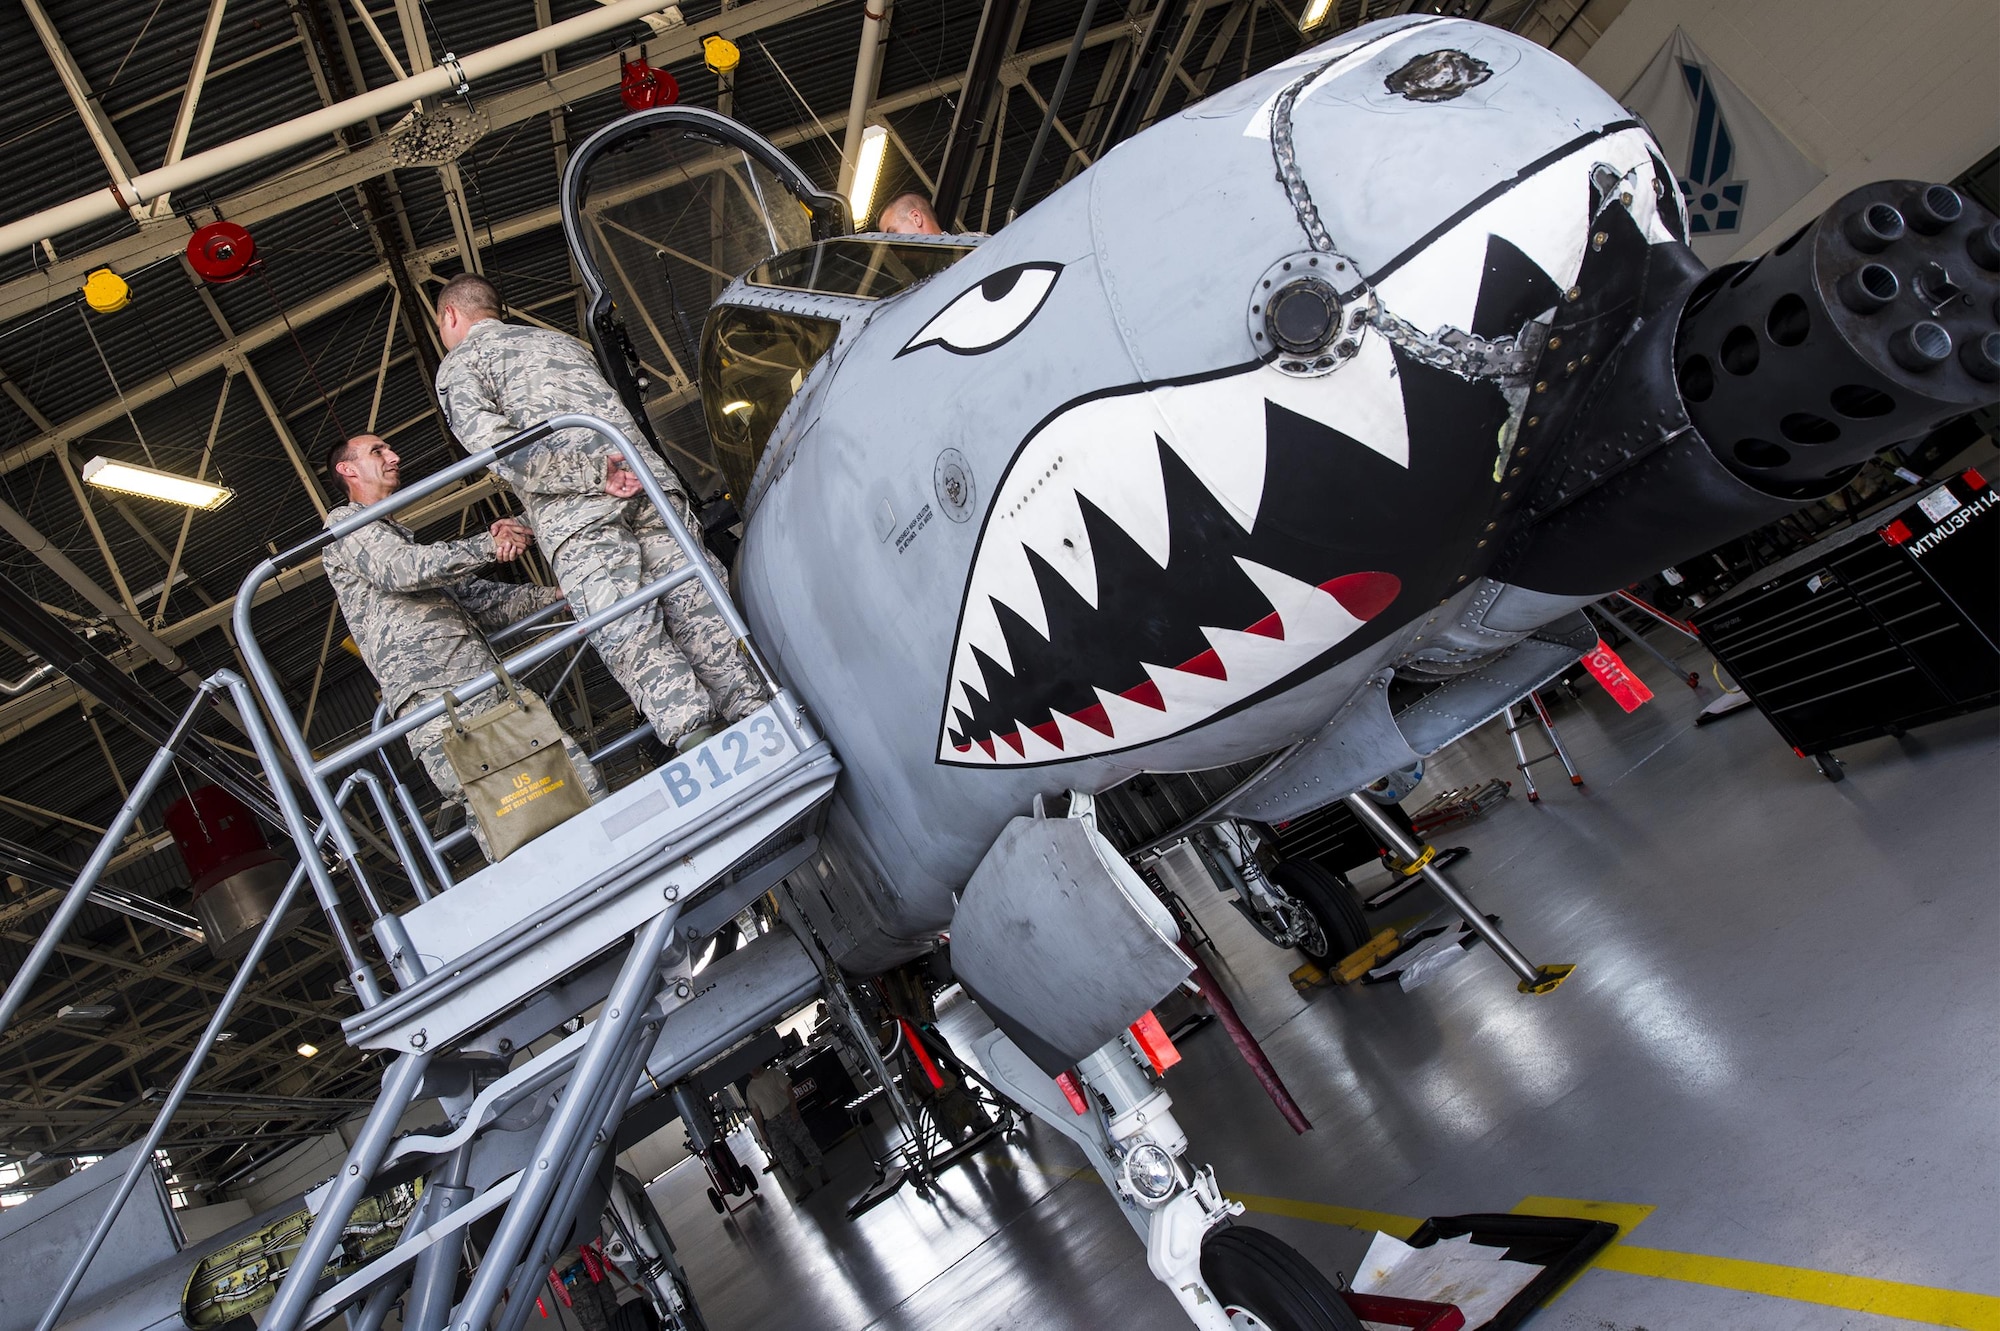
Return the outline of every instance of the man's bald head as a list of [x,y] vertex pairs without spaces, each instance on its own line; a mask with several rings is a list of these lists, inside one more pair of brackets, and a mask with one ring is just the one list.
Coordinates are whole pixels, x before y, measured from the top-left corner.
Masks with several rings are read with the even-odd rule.
[[885,233],[900,234],[940,235],[944,232],[928,198],[917,192],[907,192],[891,200],[881,211],[878,217],[878,230]]

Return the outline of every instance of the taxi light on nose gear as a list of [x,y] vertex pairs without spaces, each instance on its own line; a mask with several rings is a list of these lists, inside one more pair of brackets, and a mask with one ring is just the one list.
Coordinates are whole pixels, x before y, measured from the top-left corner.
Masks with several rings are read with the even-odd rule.
[[1156,1205],[1171,1196],[1179,1188],[1180,1176],[1172,1155],[1157,1143],[1143,1141],[1128,1153],[1123,1165],[1125,1181],[1135,1195],[1146,1205]]
[[233,496],[233,489],[150,468],[97,457],[85,464],[81,474],[84,482],[109,490],[181,504],[195,509],[212,510],[220,507]]

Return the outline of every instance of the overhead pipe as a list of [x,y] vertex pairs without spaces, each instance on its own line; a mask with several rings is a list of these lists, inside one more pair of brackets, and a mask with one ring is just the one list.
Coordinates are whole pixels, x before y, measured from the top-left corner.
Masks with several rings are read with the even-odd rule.
[[17,680],[8,680],[0,679],[0,694],[9,697],[17,697],[44,682],[52,679],[60,673],[54,666],[44,663],[34,668]]
[[155,170],[136,174],[129,183],[133,197],[126,198],[115,185],[0,227],[0,253],[33,245],[79,227],[125,214],[127,209],[314,140],[374,117],[406,109],[414,101],[455,92],[462,82],[493,74],[611,30],[666,8],[668,0],[618,0],[603,7],[366,92]]
[[[881,51],[892,0],[864,0],[864,18],[840,161],[837,193],[844,197],[849,195],[865,125],[866,110],[873,100],[879,80]],[[855,217],[854,222],[857,230],[872,230],[871,219]],[[870,6],[878,2],[879,10]]]

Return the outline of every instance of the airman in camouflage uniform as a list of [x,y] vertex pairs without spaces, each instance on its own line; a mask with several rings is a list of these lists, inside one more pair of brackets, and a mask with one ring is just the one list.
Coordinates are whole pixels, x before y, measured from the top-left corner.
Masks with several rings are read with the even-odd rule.
[[[395,520],[383,518],[335,542],[323,554],[323,566],[362,659],[377,679],[389,716],[399,716],[494,668],[497,659],[481,631],[496,631],[562,598],[555,588],[493,581],[473,576],[475,570],[522,554],[530,535],[521,523],[503,518],[488,532],[460,540],[423,544]],[[326,515],[329,527],[400,488],[399,461],[387,444],[375,436],[361,436],[336,446],[329,454],[329,472],[346,486],[351,500]],[[442,750],[448,718],[442,714],[407,736],[410,748],[447,800],[463,800],[463,787]],[[564,735],[565,748],[587,795],[595,802],[606,794],[600,775],[573,740]],[[489,689],[464,702],[461,712],[474,716],[501,703],[498,689]],[[474,818],[473,833],[483,853],[488,845]]]
[[[510,455],[493,468],[520,497],[539,543],[579,618],[594,613],[682,566],[684,555],[611,442],[589,430],[565,430]],[[469,452],[489,448],[515,433],[565,411],[595,414],[639,441],[644,437],[582,343],[558,332],[501,322],[497,292],[482,278],[466,274],[452,280],[438,297],[438,327],[448,351],[435,382],[449,427]],[[608,668],[671,748],[707,731],[719,715],[725,723],[741,719],[763,701],[762,685],[699,583],[692,580],[597,631],[591,640]],[[676,477],[649,449],[645,460],[698,542],[700,531]],[[721,566],[702,550],[719,575]]]

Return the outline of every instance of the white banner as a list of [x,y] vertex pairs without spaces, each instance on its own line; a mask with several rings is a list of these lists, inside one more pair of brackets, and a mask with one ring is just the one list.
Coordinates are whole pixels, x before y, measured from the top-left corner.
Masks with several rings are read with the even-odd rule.
[[1726,261],[1825,178],[1826,173],[1808,159],[1678,27],[1623,98],[1624,105],[1647,123],[1666,152],[1685,197],[1690,218],[1690,242],[1697,256],[1712,266]]

